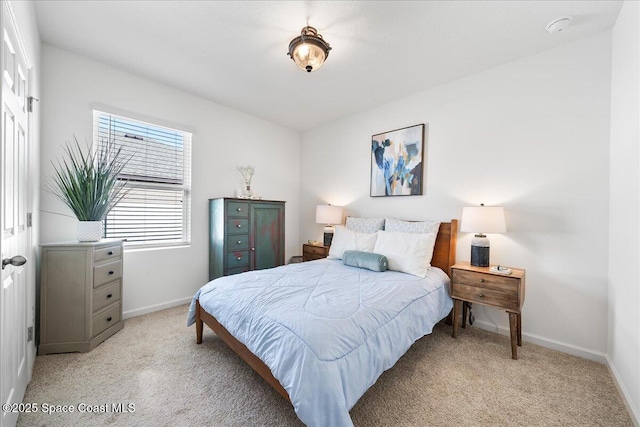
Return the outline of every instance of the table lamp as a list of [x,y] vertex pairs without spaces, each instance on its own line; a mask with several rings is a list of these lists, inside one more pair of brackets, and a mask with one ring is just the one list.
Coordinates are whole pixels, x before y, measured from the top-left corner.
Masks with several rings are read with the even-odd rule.
[[471,243],[471,266],[489,267],[490,251],[490,244],[489,240],[484,233],[505,233],[506,229],[504,213],[503,207],[487,207],[482,204],[478,207],[464,207],[461,220],[461,232],[471,232],[476,233]]
[[329,205],[318,205],[316,208],[316,223],[325,224],[324,233],[324,240],[323,244],[326,246],[330,246],[332,241],[334,230],[333,224],[341,224],[343,212],[342,207]]

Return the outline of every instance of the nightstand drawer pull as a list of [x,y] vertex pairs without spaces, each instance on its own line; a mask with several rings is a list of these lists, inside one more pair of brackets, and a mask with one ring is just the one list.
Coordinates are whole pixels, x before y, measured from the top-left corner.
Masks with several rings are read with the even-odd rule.
[[482,292],[481,294],[480,292],[479,297],[484,298],[485,296]]
[[113,296],[114,295],[110,293],[108,294],[107,294],[106,298],[109,299],[111,299]]
[[235,227],[240,228],[243,226],[241,224],[236,224],[238,225]]
[[238,207],[236,210],[239,212],[243,211],[242,210],[242,208]]
[[108,272],[109,275],[113,275],[115,272],[112,270]]
[[480,279],[480,283],[485,283],[485,279]]
[[114,252],[113,251],[109,251],[107,254],[110,256],[112,256]]
[[239,261],[243,258],[240,256],[236,258],[238,259],[237,260]]
[[106,319],[107,322],[111,322],[112,321],[112,317],[111,316]]
[[242,244],[242,242],[243,241],[239,240],[237,242],[238,245]]

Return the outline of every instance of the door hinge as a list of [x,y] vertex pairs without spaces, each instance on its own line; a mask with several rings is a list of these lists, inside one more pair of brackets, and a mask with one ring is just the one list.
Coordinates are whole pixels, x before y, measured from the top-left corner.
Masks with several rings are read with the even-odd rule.
[[27,342],[29,342],[33,341],[34,337],[33,336],[34,329],[33,331],[33,326],[29,326],[27,329]]
[[26,221],[27,223],[27,227],[32,227],[32,221],[33,215],[30,211],[28,214],[27,212],[27,217]]
[[27,111],[29,112],[33,112],[33,101],[38,101],[40,100],[32,96],[28,96],[30,97],[27,97]]

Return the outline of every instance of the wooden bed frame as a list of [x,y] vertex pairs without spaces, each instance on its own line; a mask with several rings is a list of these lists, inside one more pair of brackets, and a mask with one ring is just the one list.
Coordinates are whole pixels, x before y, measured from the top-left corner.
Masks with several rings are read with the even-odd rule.
[[[279,393],[288,401],[290,401],[289,395],[279,382],[273,375],[269,367],[256,356],[243,344],[239,341],[211,315],[200,306],[199,301],[196,301],[196,343],[202,344],[203,328],[204,322],[234,351],[251,367],[262,377]],[[435,245],[431,265],[435,266],[443,270],[450,276],[450,268],[455,263],[458,222],[456,219],[452,219],[450,223],[441,223]]]

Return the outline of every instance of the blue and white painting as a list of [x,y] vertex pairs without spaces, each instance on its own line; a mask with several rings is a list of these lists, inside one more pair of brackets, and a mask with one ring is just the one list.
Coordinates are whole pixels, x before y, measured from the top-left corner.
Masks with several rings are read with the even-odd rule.
[[391,131],[372,136],[371,155],[371,176],[370,193],[371,197],[386,196],[422,195],[423,170],[424,123],[413,126]]

